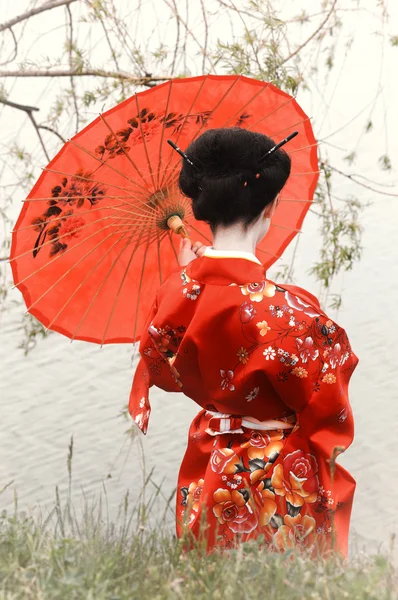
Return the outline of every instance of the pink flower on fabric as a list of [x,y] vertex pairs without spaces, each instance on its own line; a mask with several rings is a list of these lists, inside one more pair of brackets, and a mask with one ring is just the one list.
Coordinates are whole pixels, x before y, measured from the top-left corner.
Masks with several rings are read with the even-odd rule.
[[308,304],[296,296],[287,291],[286,290],[285,295],[286,301],[289,307],[296,310],[301,311],[305,314],[310,317],[314,317],[319,316],[319,312],[315,310]]
[[303,363],[306,363],[309,359],[314,360],[319,356],[319,350],[314,348],[314,342],[311,337],[307,337],[304,342],[299,337],[296,341],[297,346],[299,351],[300,357]]
[[241,304],[241,305],[239,309],[239,313],[240,319],[242,323],[247,323],[251,321],[254,317],[257,311],[255,310],[254,305],[250,302],[246,301]]
[[338,363],[342,365],[342,356],[341,345],[337,343],[338,344],[335,344],[333,349],[329,352],[328,356],[328,360],[330,365],[332,369],[335,369]]
[[222,376],[221,386],[223,390],[228,389],[231,391],[235,391],[235,386],[233,385],[232,380],[234,376],[234,372],[231,370],[226,371],[224,370],[220,370],[221,378]]

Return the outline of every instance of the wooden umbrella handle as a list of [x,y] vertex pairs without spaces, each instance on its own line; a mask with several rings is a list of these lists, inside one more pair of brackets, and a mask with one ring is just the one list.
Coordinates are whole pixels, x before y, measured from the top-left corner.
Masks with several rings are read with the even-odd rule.
[[184,238],[189,238],[188,232],[187,231],[181,219],[178,215],[172,215],[172,216],[168,218],[167,223],[168,227],[175,233],[180,235]]

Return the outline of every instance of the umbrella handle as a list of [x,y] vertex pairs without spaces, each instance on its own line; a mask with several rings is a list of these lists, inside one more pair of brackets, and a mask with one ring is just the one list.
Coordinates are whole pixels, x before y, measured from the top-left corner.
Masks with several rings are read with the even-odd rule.
[[167,220],[167,224],[170,229],[175,233],[180,235],[184,238],[189,238],[188,232],[187,231],[181,219],[178,215],[171,215]]

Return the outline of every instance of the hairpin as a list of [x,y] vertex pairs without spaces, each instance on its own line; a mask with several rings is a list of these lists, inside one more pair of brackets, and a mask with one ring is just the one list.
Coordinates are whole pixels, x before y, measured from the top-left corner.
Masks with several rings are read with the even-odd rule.
[[261,162],[267,157],[273,153],[292,139],[297,136],[299,132],[295,131],[285,138],[280,142],[274,146],[261,158],[259,162]]
[[189,165],[194,167],[197,171],[201,171],[200,170],[191,160],[184,151],[181,150],[172,140],[168,139],[167,142]]

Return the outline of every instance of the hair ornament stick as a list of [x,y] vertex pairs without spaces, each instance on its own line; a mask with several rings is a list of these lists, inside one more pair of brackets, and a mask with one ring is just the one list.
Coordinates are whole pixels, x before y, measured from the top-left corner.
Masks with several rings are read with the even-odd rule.
[[266,159],[266,158],[288,142],[292,139],[297,136],[299,132],[295,131],[289,135],[280,142],[274,146],[261,158],[259,162],[261,162]]
[[198,172],[199,170],[199,169],[190,159],[186,154],[186,153],[179,148],[172,140],[168,139],[167,142],[189,165],[194,167]]

